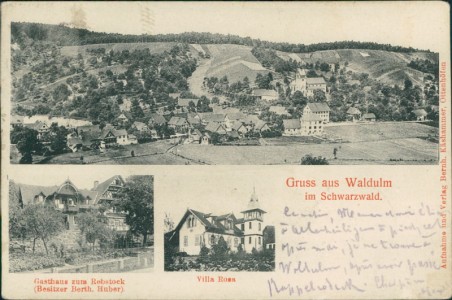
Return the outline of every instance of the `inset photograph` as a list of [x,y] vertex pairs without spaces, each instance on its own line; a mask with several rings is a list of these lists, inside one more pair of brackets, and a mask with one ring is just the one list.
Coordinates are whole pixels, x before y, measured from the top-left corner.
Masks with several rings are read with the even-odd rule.
[[[267,212],[262,205],[255,189],[250,186],[250,196],[246,198],[229,199],[228,202],[223,203],[219,200],[201,204],[201,199],[191,201],[187,201],[188,208],[182,214],[178,216],[167,211],[164,221],[165,234],[164,241],[165,271],[275,271],[275,227],[266,220]],[[214,212],[205,209],[209,204]],[[237,207],[242,207],[242,210],[233,210]],[[219,199],[212,195],[212,199]],[[203,206],[202,210],[196,207]]]
[[[20,272],[53,273],[106,273],[129,272],[152,272],[154,261],[153,175],[125,177],[118,175],[105,175],[101,173],[94,175],[71,173],[64,177],[60,175],[47,178],[29,177],[25,178],[12,178],[9,182],[9,271],[13,273]],[[97,176],[96,180],[91,181],[91,177]]]

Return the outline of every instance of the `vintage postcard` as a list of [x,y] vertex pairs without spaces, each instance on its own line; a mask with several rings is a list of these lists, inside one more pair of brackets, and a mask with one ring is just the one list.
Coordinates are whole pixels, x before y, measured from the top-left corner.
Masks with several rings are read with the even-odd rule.
[[106,2],[18,2],[2,4],[1,33],[1,117],[2,297],[9,299],[444,299],[452,297],[451,236],[451,117],[450,18],[448,4],[440,1],[418,2]]

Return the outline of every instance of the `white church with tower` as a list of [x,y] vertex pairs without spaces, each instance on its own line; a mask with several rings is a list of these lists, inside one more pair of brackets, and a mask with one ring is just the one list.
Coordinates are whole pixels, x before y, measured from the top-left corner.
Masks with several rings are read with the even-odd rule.
[[251,253],[254,249],[258,251],[269,248],[264,242],[264,215],[266,212],[262,209],[255,191],[254,190],[245,208],[242,212],[243,218],[236,218],[232,212],[221,215],[215,215],[211,213],[204,213],[188,208],[180,221],[174,230],[168,233],[169,237],[169,241],[178,245],[179,252],[185,252],[189,255],[199,255],[201,249],[204,245],[209,249],[218,242],[221,237],[227,242],[230,251],[235,252],[241,247],[246,253]]
[[326,83],[323,77],[307,77],[306,71],[303,69],[298,69],[295,76],[295,80],[291,84],[291,89],[293,93],[300,90],[305,97],[314,97],[314,90],[322,90],[325,94],[327,90]]

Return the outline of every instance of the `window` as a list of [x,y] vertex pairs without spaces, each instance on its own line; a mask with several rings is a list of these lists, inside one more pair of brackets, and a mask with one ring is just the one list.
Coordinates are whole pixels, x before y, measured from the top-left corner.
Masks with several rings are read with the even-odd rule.
[[253,243],[252,242],[252,237],[250,235],[249,240],[249,244]]
[[238,239],[236,236],[234,239],[234,246],[237,247],[238,245]]
[[258,230],[261,231],[261,223],[259,221],[258,226]]
[[243,222],[241,225],[241,230],[244,231],[245,230],[245,226]]
[[261,237],[258,237],[258,244],[261,245]]
[[252,222],[249,222],[249,229],[252,229]]
[[245,238],[241,238],[241,244],[245,244]]
[[210,240],[210,244],[213,245],[215,244],[215,237],[212,233]]
[[196,220],[193,216],[189,216],[187,219],[187,227],[190,228],[191,228],[196,226]]
[[184,236],[184,246],[186,246],[187,248],[188,244],[188,236]]
[[196,235],[195,238],[195,246],[199,246],[200,242],[200,235]]

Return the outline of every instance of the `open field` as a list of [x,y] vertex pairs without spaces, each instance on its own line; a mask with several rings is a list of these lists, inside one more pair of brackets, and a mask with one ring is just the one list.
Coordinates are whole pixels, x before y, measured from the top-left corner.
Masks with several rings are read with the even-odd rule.
[[[208,164],[218,164],[222,165],[239,164],[251,165],[272,164],[299,164],[302,157],[307,154],[326,157],[331,164],[430,164],[437,163],[437,144],[416,138],[355,143],[329,144],[293,144],[285,146],[244,146],[238,147],[218,146],[208,147],[190,144],[176,147],[180,154],[194,160],[201,160]],[[336,146],[338,149],[337,160],[333,160],[333,150]]]
[[[436,164],[438,160],[438,144],[428,141],[427,137],[437,135],[438,129],[417,123],[387,122],[388,123],[358,124],[331,124],[324,129],[327,137],[333,139],[342,138],[342,143],[332,143],[314,137],[287,137],[260,139],[261,146],[220,146],[192,144],[181,144],[176,140],[162,140],[144,144],[123,146],[117,149],[108,149],[106,153],[100,153],[96,151],[85,151],[74,153],[67,153],[46,159],[41,163],[60,164],[82,164],[81,155],[85,164],[109,164],[172,165],[201,164],[224,165],[256,165],[299,164],[302,157],[307,154],[328,158],[330,164],[341,164],[345,165],[360,164],[365,165],[378,164],[385,165]],[[19,156],[12,147],[12,162],[17,163]],[[337,147],[337,160],[333,155],[333,149]],[[44,157],[34,157],[35,164]],[[130,156],[132,149],[135,153],[135,157]]]
[[438,56],[434,53],[423,52],[403,53],[399,53],[386,51],[376,50],[338,49],[340,50],[331,50],[319,51],[311,53],[288,53],[277,51],[278,56],[286,60],[293,59],[300,60],[307,56],[314,62],[318,61],[321,62],[333,63],[338,62],[344,63],[347,61],[349,64],[348,69],[357,72],[368,73],[371,77],[388,84],[396,84],[403,85],[404,80],[408,78],[415,84],[419,85],[423,85],[423,73],[406,66],[411,60],[420,59],[429,59],[433,61],[438,61]]
[[230,83],[241,80],[245,77],[248,77],[250,81],[254,81],[258,73],[267,74],[270,70],[265,69],[256,58],[252,55],[251,50],[252,48],[248,46],[234,45],[222,45],[207,45],[208,51],[211,55],[212,61],[210,66],[205,75],[209,77],[215,76],[220,78],[227,74]]

